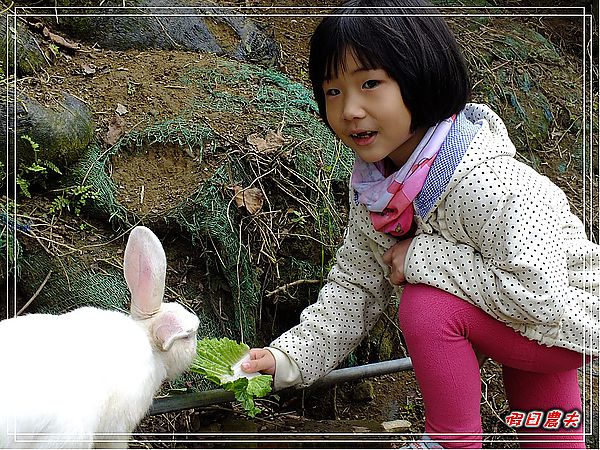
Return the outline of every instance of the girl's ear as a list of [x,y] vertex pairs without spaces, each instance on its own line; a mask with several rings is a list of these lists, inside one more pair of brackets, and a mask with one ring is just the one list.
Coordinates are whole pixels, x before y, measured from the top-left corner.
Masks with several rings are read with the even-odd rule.
[[131,231],[124,255],[124,274],[126,282],[131,293],[131,314],[134,319],[144,319],[152,316],[158,312],[162,303],[166,273],[166,257],[162,246],[159,240],[150,229],[139,225]]

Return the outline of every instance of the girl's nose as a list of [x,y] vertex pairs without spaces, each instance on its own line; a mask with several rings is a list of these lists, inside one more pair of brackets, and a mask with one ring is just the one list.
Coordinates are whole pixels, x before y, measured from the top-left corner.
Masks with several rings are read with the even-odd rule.
[[359,118],[364,118],[366,113],[364,109],[361,105],[356,99],[348,98],[344,103],[342,115],[345,120],[353,120]]

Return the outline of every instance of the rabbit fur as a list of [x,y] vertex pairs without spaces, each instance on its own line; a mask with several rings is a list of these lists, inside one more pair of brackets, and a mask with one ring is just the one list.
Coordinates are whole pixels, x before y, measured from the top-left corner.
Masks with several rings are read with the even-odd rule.
[[91,307],[83,307],[62,315],[32,314],[0,321],[0,448],[71,448],[126,447],[131,434],[147,412],[163,380],[176,378],[192,364],[196,354],[196,335],[199,323],[198,317],[177,303],[162,303],[166,271],[166,258],[160,241],[149,229],[141,226],[133,229],[128,240],[124,258],[124,273],[131,295],[130,315]]

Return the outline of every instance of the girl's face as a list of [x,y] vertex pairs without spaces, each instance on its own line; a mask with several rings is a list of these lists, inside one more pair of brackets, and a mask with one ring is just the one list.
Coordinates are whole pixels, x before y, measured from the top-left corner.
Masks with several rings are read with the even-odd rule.
[[382,69],[368,70],[360,65],[352,52],[347,51],[344,58],[343,70],[338,71],[337,77],[323,82],[323,89],[325,96],[327,120],[336,135],[362,159],[367,162],[376,162],[388,157],[397,167],[401,167],[406,161],[419,142],[426,130],[418,129],[413,132],[410,131],[411,115],[404,103],[398,83]]

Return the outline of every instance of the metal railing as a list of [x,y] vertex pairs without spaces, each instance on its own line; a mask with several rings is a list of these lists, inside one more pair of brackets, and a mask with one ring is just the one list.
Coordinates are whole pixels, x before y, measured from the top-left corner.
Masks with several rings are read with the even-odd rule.
[[[334,370],[314,383],[308,389],[338,384],[346,382],[398,372],[411,369],[412,365],[410,358],[403,358],[358,366],[345,368]],[[148,414],[153,415],[193,408],[202,407],[220,403],[235,401],[233,393],[220,389],[176,395],[155,399]]]

